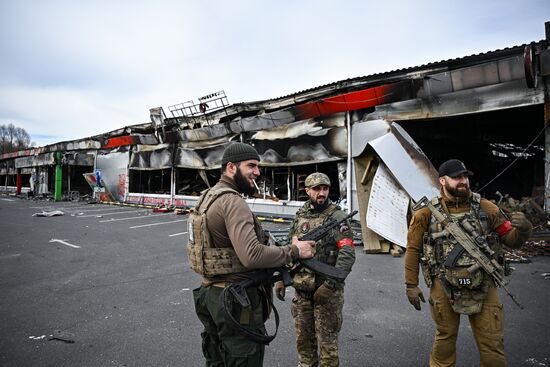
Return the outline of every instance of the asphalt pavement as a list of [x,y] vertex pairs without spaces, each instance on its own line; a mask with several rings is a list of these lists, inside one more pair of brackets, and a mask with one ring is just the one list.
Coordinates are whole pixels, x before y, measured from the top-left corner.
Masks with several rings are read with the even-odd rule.
[[[0,195],[0,366],[204,366],[200,338],[202,327],[194,312],[192,290],[199,285],[200,278],[188,268],[185,248],[187,237],[187,217],[169,213],[156,214],[147,209],[82,203],[30,201]],[[394,258],[389,255],[366,255],[361,247],[356,247],[357,261],[348,279],[345,294],[344,321],[339,341],[341,366],[425,366],[434,336],[434,326],[426,306],[418,313],[406,300],[403,282],[403,258]],[[538,257],[528,264],[516,264],[509,288],[525,305],[522,311],[501,291],[505,312],[505,345],[509,366],[550,366],[550,278],[543,273],[550,273],[550,258]],[[265,366],[297,366],[297,360],[290,306],[293,290],[287,290],[287,302],[274,301],[282,318],[278,336],[266,349]],[[477,366],[479,357],[467,318],[462,317],[458,343],[458,366]],[[64,216],[32,217],[34,213],[63,210]],[[265,222],[267,228],[284,229],[285,225]],[[270,320],[267,327],[273,332],[274,322]]]

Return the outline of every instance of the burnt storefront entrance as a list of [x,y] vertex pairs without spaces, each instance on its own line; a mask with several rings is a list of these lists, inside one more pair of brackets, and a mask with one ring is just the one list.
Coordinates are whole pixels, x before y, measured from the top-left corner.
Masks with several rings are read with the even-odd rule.
[[542,196],[544,191],[544,160],[545,156],[544,145],[544,105],[533,105],[528,107],[513,108],[488,112],[434,119],[401,121],[397,121],[411,136],[424,152],[436,168],[447,159],[456,158],[464,161],[468,168],[475,173],[470,182],[473,191],[478,191],[487,198],[497,200],[507,194],[515,198],[527,196]]

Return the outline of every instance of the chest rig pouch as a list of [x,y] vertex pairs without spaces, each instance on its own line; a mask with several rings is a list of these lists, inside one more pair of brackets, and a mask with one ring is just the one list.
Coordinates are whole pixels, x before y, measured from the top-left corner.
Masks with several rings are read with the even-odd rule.
[[188,259],[191,269],[200,275],[207,277],[230,274],[248,271],[241,263],[232,247],[216,247],[209,232],[206,217],[206,212],[214,201],[222,195],[227,194],[239,194],[235,190],[227,188],[220,189],[209,189],[199,200],[195,208],[191,209],[188,220],[188,226],[189,240],[187,246],[187,251]]
[[[434,277],[439,277],[450,300],[455,313],[472,314],[480,312],[484,300],[487,294],[491,281],[490,277],[480,268],[470,273],[468,269],[477,262],[465,251],[455,260],[453,267],[445,266],[445,262],[458,242],[444,230],[439,222],[432,216],[428,232],[424,234],[423,249],[424,253],[421,262],[424,276],[427,284],[431,287]],[[480,241],[487,243],[489,247],[497,253],[501,247],[495,234],[491,234],[486,213],[480,208],[480,198],[479,194],[474,194],[470,207],[470,211],[462,213],[451,213],[450,215],[465,228],[470,235],[475,238],[479,237]],[[444,210],[439,198],[434,198],[431,203],[440,210]]]
[[[301,237],[312,230],[322,225],[339,208],[334,204],[330,204],[330,206],[321,213],[313,213],[308,210],[301,210],[296,213],[296,217],[295,224],[289,237],[296,236]],[[338,253],[338,249],[335,244],[331,235],[325,237],[316,245],[315,249],[314,258],[319,261],[333,266],[335,265]],[[304,266],[299,272],[294,275],[293,282],[293,287],[298,290],[307,293],[314,292],[319,282],[316,278],[316,273]]]

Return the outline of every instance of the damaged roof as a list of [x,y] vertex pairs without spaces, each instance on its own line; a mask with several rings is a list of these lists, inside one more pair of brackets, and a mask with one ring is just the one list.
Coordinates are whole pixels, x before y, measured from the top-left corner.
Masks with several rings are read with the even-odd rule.
[[[319,86],[310,88],[290,94],[263,101],[264,102],[288,98],[323,89],[335,88],[339,90],[352,87],[363,86],[367,83],[387,82],[395,78],[402,78],[419,71],[428,72],[447,70],[451,70],[497,59],[523,53],[526,46],[531,45],[541,45],[546,43],[545,39],[539,41],[495,50],[456,58],[432,62],[425,64],[383,72],[358,77],[350,78]],[[250,103],[259,103],[259,101]]]
[[[222,122],[226,124],[226,129],[248,123],[257,124],[262,115],[275,127],[281,124],[338,112],[344,109],[350,110],[367,107],[364,103],[361,108],[360,103],[373,97],[379,100],[372,105],[393,102],[384,96],[383,84],[395,83],[393,88],[400,88],[401,99],[405,99],[407,86],[403,84],[408,81],[424,79],[428,75],[475,65],[514,56],[522,56],[526,46],[530,45],[536,47],[547,46],[547,41],[540,41],[457,58],[432,62],[426,64],[342,80],[303,90],[287,95],[266,100],[237,103],[193,117],[166,117],[163,126],[168,134],[179,135],[179,140],[187,141],[190,132],[200,133],[197,129],[178,128],[179,123],[199,122],[202,127],[222,126]],[[0,159],[4,159],[53,151],[77,149],[109,149],[124,145],[143,144],[157,144],[154,124],[150,122],[128,126],[91,137],[56,143],[41,147],[1,155]],[[275,112],[292,115],[279,120],[268,114]],[[369,95],[364,88],[378,88],[379,86],[383,89],[370,91],[375,97]],[[311,103],[321,100],[325,105]],[[258,129],[267,128],[263,122]],[[258,131],[249,127],[246,131]],[[293,111],[283,110],[296,107]],[[357,107],[351,109],[349,105]]]

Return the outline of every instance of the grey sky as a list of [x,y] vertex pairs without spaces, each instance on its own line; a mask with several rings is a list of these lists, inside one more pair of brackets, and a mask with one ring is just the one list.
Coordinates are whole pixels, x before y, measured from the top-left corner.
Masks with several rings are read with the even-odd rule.
[[225,90],[231,104],[273,98],[344,79],[519,45],[544,38],[544,22],[550,20],[550,1],[546,0],[378,1],[289,1],[181,1],[120,1],[0,0],[0,124],[12,123],[26,129],[38,145],[86,137],[133,124],[149,121],[149,108],[180,103],[220,90]]

